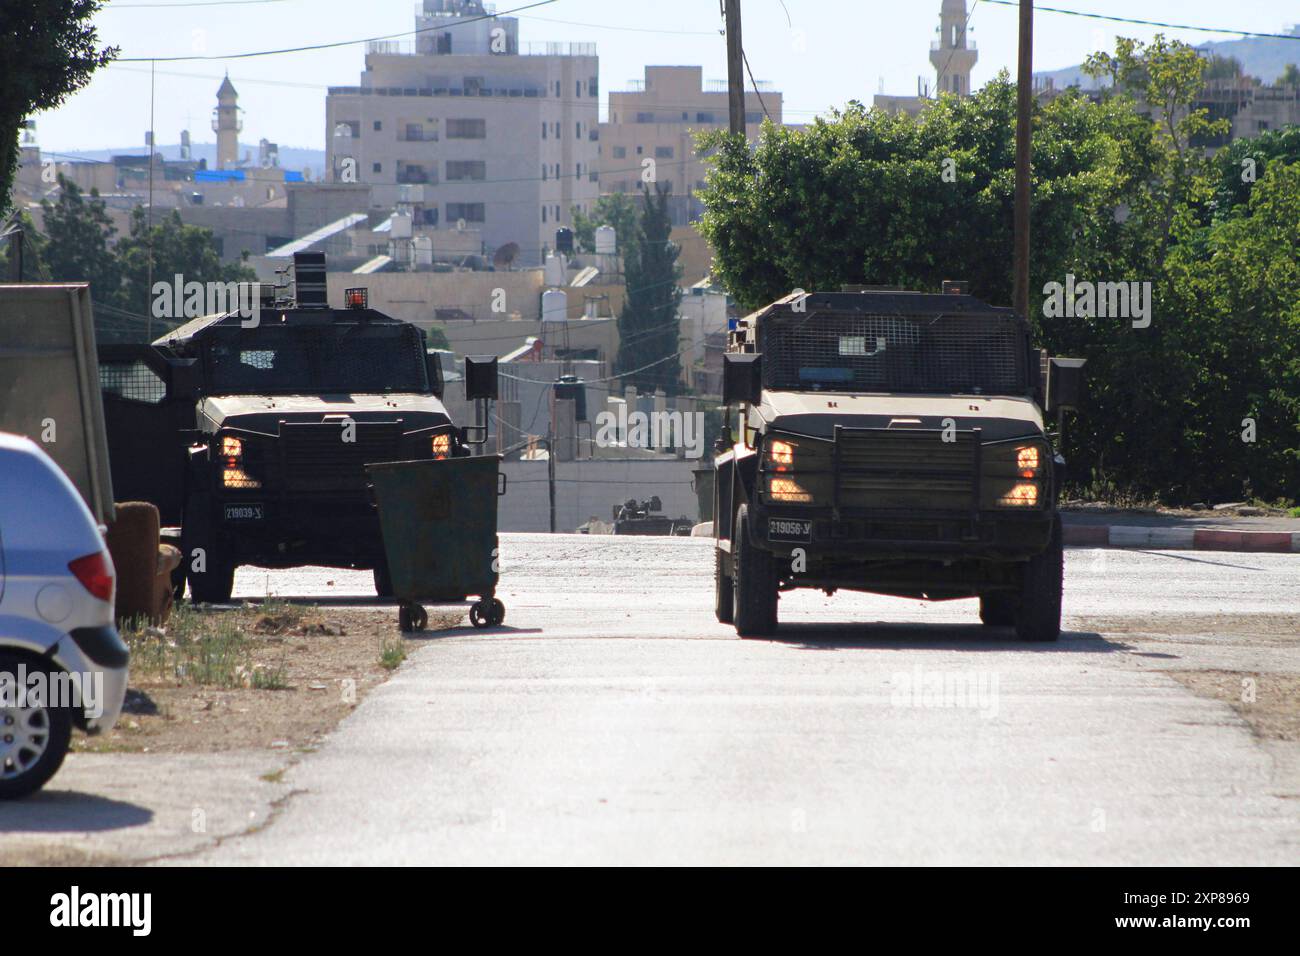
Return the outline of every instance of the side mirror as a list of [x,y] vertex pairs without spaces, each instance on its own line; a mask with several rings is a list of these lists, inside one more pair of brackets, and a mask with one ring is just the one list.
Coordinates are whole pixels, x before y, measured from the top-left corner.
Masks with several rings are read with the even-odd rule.
[[498,359],[494,357],[471,357],[467,356],[465,360],[465,387],[467,400],[498,399]]
[[440,357],[436,352],[426,352],[426,366],[430,392],[440,399],[444,396],[445,385]]
[[743,404],[757,404],[761,403],[762,383],[762,361],[760,353],[725,353],[723,367],[723,405],[728,406]]
[[1086,379],[1084,369],[1085,359],[1053,357],[1049,360],[1047,390],[1047,410],[1050,415],[1065,410],[1076,410],[1082,403]]

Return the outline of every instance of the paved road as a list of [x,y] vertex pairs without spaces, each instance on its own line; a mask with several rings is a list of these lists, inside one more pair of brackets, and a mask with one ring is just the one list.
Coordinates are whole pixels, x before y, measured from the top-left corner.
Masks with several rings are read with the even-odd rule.
[[[772,641],[740,641],[712,619],[710,542],[698,539],[631,539],[503,535],[503,594],[510,612],[500,632],[450,631],[424,640],[394,679],[374,692],[321,749],[288,772],[295,793],[265,829],[225,842],[197,863],[889,863],[1282,864],[1300,860],[1300,801],[1280,787],[1271,757],[1227,706],[1192,694],[1160,670],[1200,666],[1300,669],[1295,640],[1263,649],[1207,634],[1151,645],[1077,629],[1055,646],[1026,646],[979,627],[972,601],[930,605],[872,596],[799,593],[782,599],[782,632]],[[1067,552],[1067,626],[1082,627],[1100,616],[1133,618],[1158,632],[1165,618],[1300,612],[1300,559],[1283,555],[1184,554],[1074,550]],[[239,588],[252,596],[281,588],[324,596],[366,592],[367,576],[312,571],[285,578],[241,570]]]

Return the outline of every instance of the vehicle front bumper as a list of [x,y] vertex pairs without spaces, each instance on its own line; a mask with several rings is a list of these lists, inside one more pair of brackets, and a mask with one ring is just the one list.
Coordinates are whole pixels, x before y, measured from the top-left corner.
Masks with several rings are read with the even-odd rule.
[[844,508],[837,517],[830,508],[751,505],[753,543],[778,555],[789,555],[799,547],[810,560],[849,561],[979,558],[1002,560],[1025,560],[1042,552],[1048,545],[1056,513],[1051,508],[1020,512],[1000,511],[851,511]]

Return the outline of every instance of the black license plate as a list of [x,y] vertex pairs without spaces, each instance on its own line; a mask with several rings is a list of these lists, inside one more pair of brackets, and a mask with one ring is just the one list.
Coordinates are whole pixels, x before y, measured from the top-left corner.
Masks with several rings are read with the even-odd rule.
[[783,541],[810,542],[812,534],[812,520],[777,518],[773,517],[768,519],[768,536],[770,540]]
[[264,520],[264,509],[261,503],[235,504],[226,503],[224,507],[224,520],[233,522],[260,521]]

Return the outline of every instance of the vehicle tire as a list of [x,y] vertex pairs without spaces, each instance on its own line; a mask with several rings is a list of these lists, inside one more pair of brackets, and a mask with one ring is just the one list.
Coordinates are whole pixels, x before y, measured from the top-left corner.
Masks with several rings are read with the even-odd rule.
[[1017,636],[1022,640],[1037,642],[1053,642],[1059,638],[1063,584],[1063,553],[1061,523],[1058,516],[1054,522],[1049,543],[1045,551],[1031,559],[1025,567],[1020,600],[1015,623]]
[[489,624],[494,627],[500,626],[504,622],[506,614],[506,609],[504,604],[500,599],[493,598],[489,607]]
[[1009,592],[990,592],[979,597],[979,613],[982,623],[987,626],[1014,626],[1016,619],[1015,596]]
[[[189,585],[192,603],[220,604],[229,602],[233,588],[235,564],[224,552],[224,548],[212,528],[211,509],[207,495],[194,495],[187,501],[182,527],[182,567]],[[193,569],[195,548],[204,549],[204,571],[200,572]]]
[[386,558],[382,556],[372,571],[374,587],[379,598],[393,598],[393,591],[391,573]]
[[732,583],[734,624],[739,635],[743,637],[770,636],[777,628],[777,577],[773,555],[751,545],[747,505],[741,505],[736,517],[733,544],[734,574]]
[[733,622],[734,611],[733,582],[728,572],[727,566],[730,561],[730,555],[715,546],[715,615],[718,623],[729,624]]
[[477,629],[482,629],[490,626],[490,608],[481,600],[472,605],[470,609],[469,615],[472,626]]
[[[0,800],[21,798],[38,790],[46,784],[59,769],[69,748],[73,723],[72,709],[65,707],[51,707],[48,700],[37,706],[30,703],[24,707],[0,707]],[[10,686],[16,688],[19,663],[25,663],[29,672],[40,666],[34,660],[13,655],[0,655],[0,673],[8,673]]]

